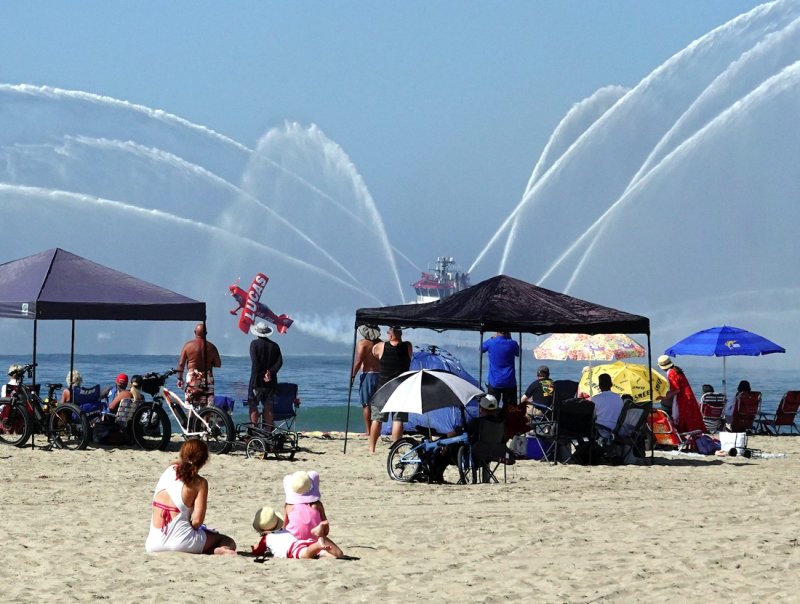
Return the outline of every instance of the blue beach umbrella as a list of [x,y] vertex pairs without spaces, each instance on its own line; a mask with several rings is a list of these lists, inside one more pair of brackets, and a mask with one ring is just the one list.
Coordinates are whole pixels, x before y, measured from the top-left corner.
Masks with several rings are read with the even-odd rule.
[[757,356],[775,353],[785,353],[785,349],[777,344],[757,334],[743,329],[724,325],[719,327],[715,327],[697,332],[683,339],[665,350],[665,354],[672,356],[681,355],[706,356],[715,356],[723,358],[723,391],[726,395],[726,356]]

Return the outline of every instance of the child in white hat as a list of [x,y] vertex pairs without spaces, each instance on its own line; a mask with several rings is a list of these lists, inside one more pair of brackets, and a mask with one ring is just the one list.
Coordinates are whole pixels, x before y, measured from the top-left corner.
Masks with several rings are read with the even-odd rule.
[[343,552],[335,543],[325,536],[314,539],[298,539],[288,531],[283,528],[283,517],[272,508],[264,507],[256,512],[253,523],[253,528],[262,535],[258,544],[252,548],[252,553],[258,557],[269,553],[278,558],[304,559],[328,557],[338,558],[343,557]]
[[319,484],[319,474],[312,470],[307,472],[299,471],[285,476],[283,480],[285,495],[285,503],[284,516],[286,520],[285,528],[299,539],[307,539],[323,537],[329,533],[329,525],[321,499]]

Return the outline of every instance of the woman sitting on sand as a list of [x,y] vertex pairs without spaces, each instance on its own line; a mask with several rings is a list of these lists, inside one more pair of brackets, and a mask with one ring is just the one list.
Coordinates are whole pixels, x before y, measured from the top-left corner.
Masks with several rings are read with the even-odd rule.
[[225,555],[236,555],[236,544],[230,537],[206,528],[203,524],[206,512],[208,489],[207,480],[199,475],[199,471],[207,461],[209,453],[205,440],[191,439],[182,444],[179,455],[179,460],[168,467],[162,475],[155,489],[152,505],[151,526],[145,546],[148,553],[166,551],[171,551]]

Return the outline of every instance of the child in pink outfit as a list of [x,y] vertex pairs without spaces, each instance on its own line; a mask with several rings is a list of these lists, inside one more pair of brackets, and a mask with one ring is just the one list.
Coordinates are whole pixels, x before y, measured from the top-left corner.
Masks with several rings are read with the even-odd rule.
[[286,518],[285,529],[298,539],[310,539],[328,536],[329,526],[323,505],[320,500],[319,474],[313,470],[308,472],[300,471],[284,476],[285,504],[284,517]]

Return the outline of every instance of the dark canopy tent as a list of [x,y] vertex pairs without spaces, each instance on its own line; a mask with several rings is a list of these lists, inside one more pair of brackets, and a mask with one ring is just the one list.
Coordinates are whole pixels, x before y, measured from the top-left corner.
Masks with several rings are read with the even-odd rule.
[[74,355],[74,320],[96,320],[205,321],[205,304],[115,270],[93,262],[59,248],[55,248],[0,265],[0,317],[34,320],[33,362],[36,358],[37,320],[72,320],[71,368]]
[[[647,335],[648,364],[651,364],[650,351],[650,326],[648,318],[603,306],[550,290],[504,275],[498,275],[443,299],[433,302],[357,309],[355,327],[366,324],[395,325],[406,328],[425,328],[438,331],[453,329],[480,332],[501,331],[538,334],[551,333],[631,333]],[[348,401],[348,430],[349,426],[349,405]],[[354,357],[356,335],[354,335]]]

